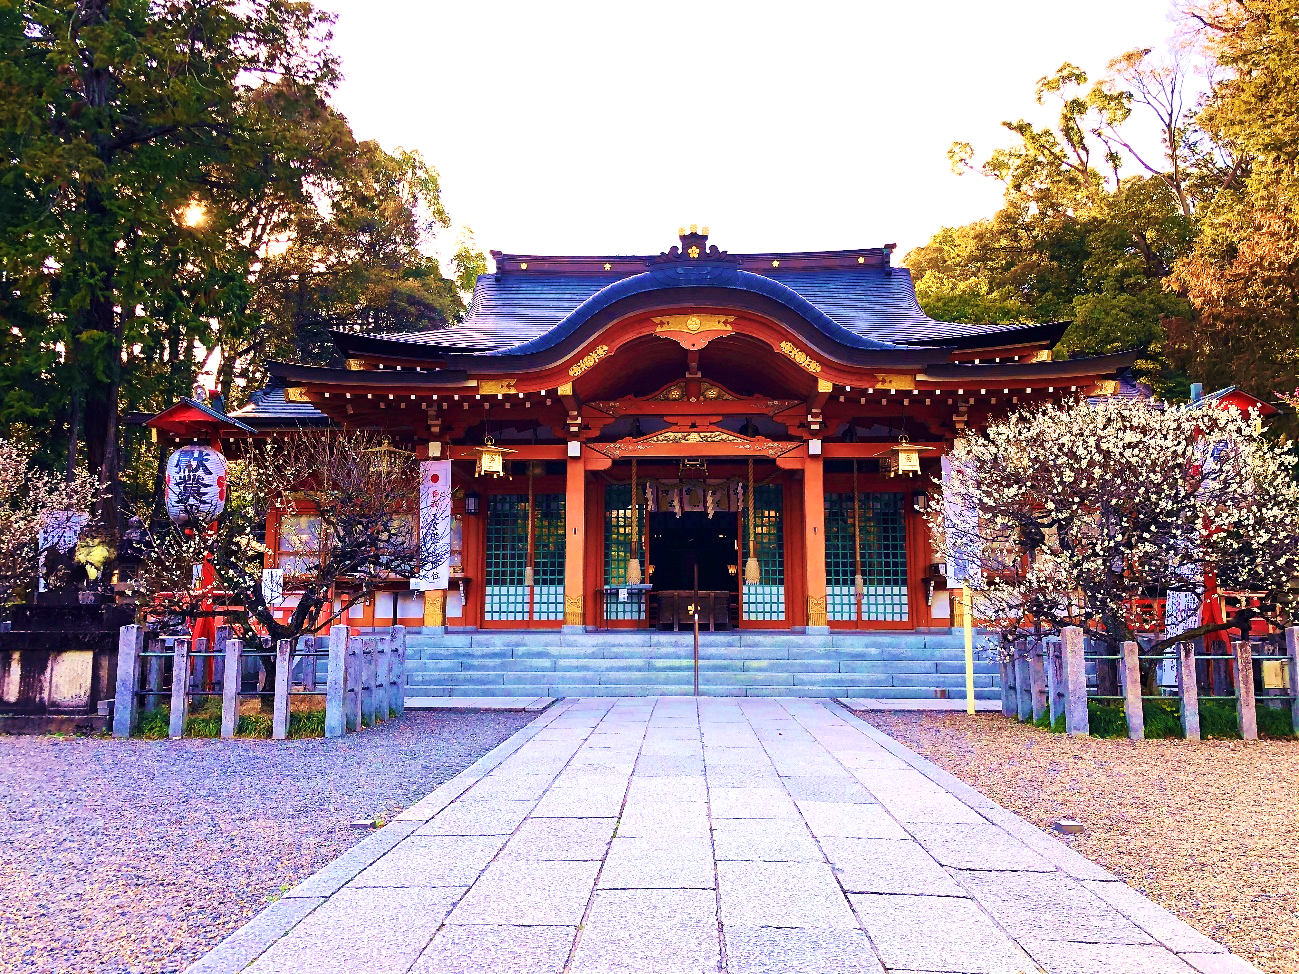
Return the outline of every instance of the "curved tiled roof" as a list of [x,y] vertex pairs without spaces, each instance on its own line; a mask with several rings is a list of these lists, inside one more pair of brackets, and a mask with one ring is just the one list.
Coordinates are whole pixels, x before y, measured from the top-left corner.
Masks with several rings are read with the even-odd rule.
[[[790,291],[812,308],[811,320],[824,317],[823,330],[845,344],[863,348],[895,346],[934,346],[979,336],[1015,338],[1014,333],[1042,326],[1015,324],[979,324],[944,322],[929,318],[919,306],[909,270],[888,266],[887,262],[853,263],[862,250],[830,254],[804,255],[753,255],[737,258],[744,278],[765,278],[778,286],[772,292]],[[497,273],[479,275],[469,311],[462,323],[443,329],[371,336],[387,342],[405,343],[452,352],[509,354],[543,346],[547,336],[566,332],[572,315],[607,292],[612,296],[628,289],[632,280],[651,276],[653,258],[616,258],[617,270],[599,274],[598,258],[521,258],[499,255]],[[534,261],[534,270],[516,271],[520,261]],[[583,262],[577,266],[545,266],[568,260]],[[766,290],[751,283],[745,290]],[[507,264],[512,268],[508,274],[499,269]]]
[[303,425],[307,426],[328,423],[328,417],[307,402],[294,402],[287,399],[286,391],[282,386],[255,391],[247,404],[231,413],[231,416],[255,428]]

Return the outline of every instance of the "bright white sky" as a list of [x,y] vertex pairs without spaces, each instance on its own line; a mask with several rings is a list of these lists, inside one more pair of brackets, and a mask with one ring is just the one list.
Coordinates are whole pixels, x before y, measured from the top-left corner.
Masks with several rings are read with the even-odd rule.
[[[999,203],[999,185],[976,175],[953,176],[944,153],[952,140],[969,140],[980,154],[1009,141],[1002,119],[1049,117],[1033,100],[1034,82],[1068,59],[1098,77],[1110,58],[1136,46],[1159,46],[1172,31],[1168,0],[859,0],[851,3],[695,2],[681,3],[376,0],[318,0],[339,14],[335,43],[346,77],[335,99],[359,137],[420,150],[441,172],[445,205],[458,226],[472,226],[480,248],[537,254],[658,253],[673,244],[678,225],[709,225],[712,243],[732,252],[850,248],[898,242],[900,255],[944,225],[958,225],[991,213]],[[453,250],[455,229],[438,249]]]

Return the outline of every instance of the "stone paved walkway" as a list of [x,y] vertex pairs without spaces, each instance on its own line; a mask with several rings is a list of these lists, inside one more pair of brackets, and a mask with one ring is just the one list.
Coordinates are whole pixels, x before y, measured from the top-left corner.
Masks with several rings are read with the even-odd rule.
[[1252,968],[1089,861],[833,704],[813,700],[744,698],[562,700],[492,754],[295,889],[189,970],[195,974],[248,970],[249,974],[449,974],[453,972],[625,974],[877,974],[881,972],[1048,972],[1059,974],[1239,974]]

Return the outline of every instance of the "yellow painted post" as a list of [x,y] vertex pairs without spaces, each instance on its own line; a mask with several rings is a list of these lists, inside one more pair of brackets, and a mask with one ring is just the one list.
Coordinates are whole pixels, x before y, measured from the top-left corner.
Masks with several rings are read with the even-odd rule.
[[966,674],[967,706],[967,714],[975,715],[974,684],[973,636],[973,611],[972,592],[968,583],[962,585],[962,596],[964,623],[964,639]]

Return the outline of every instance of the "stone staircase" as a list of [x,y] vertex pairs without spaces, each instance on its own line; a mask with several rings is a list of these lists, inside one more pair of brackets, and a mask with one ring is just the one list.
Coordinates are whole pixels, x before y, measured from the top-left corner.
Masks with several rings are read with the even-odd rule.
[[[564,633],[557,631],[447,631],[412,628],[407,637],[407,698],[447,696],[605,696],[690,695],[693,691],[693,646],[691,634],[615,631]],[[965,697],[964,641],[960,632],[879,632],[815,634],[749,631],[700,635],[700,691],[701,695],[800,696],[932,699]],[[997,664],[975,659],[975,699],[999,699]]]

